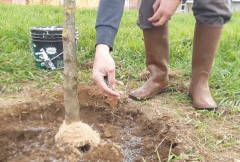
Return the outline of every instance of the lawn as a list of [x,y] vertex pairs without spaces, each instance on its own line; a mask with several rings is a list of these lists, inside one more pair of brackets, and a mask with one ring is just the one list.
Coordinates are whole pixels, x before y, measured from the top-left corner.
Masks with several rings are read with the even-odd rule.
[[[30,27],[41,25],[62,25],[63,19],[63,7],[37,6],[19,6],[7,5],[0,3],[0,82],[0,93],[13,93],[21,90],[23,83],[34,83],[34,86],[39,88],[44,87],[51,87],[54,85],[61,84],[63,79],[61,70],[55,71],[43,71],[36,68],[31,53]],[[210,81],[210,83],[214,97],[220,105],[235,107],[240,105],[240,42],[240,13],[234,13],[232,20],[225,27],[222,37],[220,47],[217,53]],[[137,11],[125,11],[121,24],[120,29],[115,42],[114,50],[112,54],[116,62],[116,77],[126,83],[130,80],[134,81],[138,79],[138,74],[145,69],[144,52],[142,32],[136,25],[137,15]],[[171,55],[170,66],[171,70],[179,70],[184,72],[183,80],[189,80],[191,75],[191,64],[192,40],[195,20],[192,14],[177,14],[170,20]],[[80,34],[78,42],[78,59],[80,67],[94,58],[95,46],[95,32],[96,10],[77,10],[77,25]],[[91,69],[84,69],[79,72],[80,82],[88,83],[91,82]]]
[[[155,129],[164,131],[165,127],[161,128],[161,124],[169,126],[169,132],[174,132],[177,139],[188,147],[188,151],[179,157],[175,157],[175,160],[182,159],[191,159],[197,161],[230,161],[229,159],[239,159],[239,139],[240,127],[239,127],[240,115],[240,30],[239,26],[240,22],[240,12],[233,14],[232,20],[225,26],[221,40],[220,47],[217,52],[211,77],[210,84],[214,97],[220,106],[219,112],[196,112],[192,107],[191,101],[187,94],[187,89],[191,76],[191,65],[192,43],[195,20],[192,14],[177,14],[173,16],[170,22],[170,40],[171,52],[170,67],[171,71],[180,73],[171,80],[170,85],[173,91],[156,96],[154,99],[140,103],[129,101],[123,95],[122,103],[122,107],[108,112],[108,117],[114,114],[114,111],[129,109],[133,109],[142,112],[154,121],[152,129],[150,133],[155,132]],[[62,70],[51,71],[41,70],[36,67],[34,61],[31,50],[30,28],[33,26],[56,25],[62,25],[63,21],[63,7],[39,6],[22,6],[8,5],[0,3],[0,93],[1,107],[5,102],[11,105],[11,102],[18,102],[18,93],[28,88],[41,93],[46,90],[53,90],[57,94],[59,89],[54,89],[55,86],[61,86],[63,79]],[[145,58],[142,31],[136,26],[137,16],[137,11],[133,10],[132,11],[126,10],[123,17],[112,54],[116,63],[116,75],[118,79],[123,81],[127,86],[122,88],[127,91],[142,84],[139,80],[139,74],[146,70],[145,63]],[[82,10],[78,9],[76,21],[79,32],[78,49],[79,75],[79,82],[83,84],[92,84],[91,76],[92,70],[89,66],[94,57],[95,49],[95,25],[97,10]],[[7,123],[15,127],[15,122],[19,125],[23,124],[17,118],[10,122],[2,120],[3,123]],[[17,110],[24,109],[25,116],[32,116],[26,112],[27,108],[21,105]],[[37,97],[28,92],[34,102]],[[158,115],[161,120],[153,120]],[[27,99],[26,105],[32,108]],[[183,83],[186,88],[180,88]],[[30,125],[35,120],[29,120]],[[5,129],[5,124],[2,124],[3,130]],[[123,126],[129,125],[123,122]],[[97,111],[96,115],[101,112]],[[133,120],[129,120],[131,124]]]

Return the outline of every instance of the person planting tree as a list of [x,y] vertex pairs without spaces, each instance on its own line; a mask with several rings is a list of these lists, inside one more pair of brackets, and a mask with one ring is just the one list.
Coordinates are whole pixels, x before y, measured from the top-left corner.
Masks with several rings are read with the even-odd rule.
[[[211,94],[208,82],[215,54],[217,49],[224,24],[228,22],[232,15],[230,0],[194,0],[193,7],[193,12],[196,20],[193,44],[192,69],[192,77],[189,89],[189,94],[193,100],[193,107],[198,110],[213,110],[217,109],[217,105]],[[139,10],[138,25],[143,31],[144,41],[146,53],[146,65],[151,75],[144,85],[136,90],[132,91],[129,95],[129,97],[135,100],[141,100],[148,99],[159,93],[164,91],[168,86],[169,81],[168,74],[169,50],[169,41],[168,22],[175,12],[181,0],[139,0]],[[96,25],[97,36],[96,41],[96,51],[92,76],[94,81],[98,86],[102,90],[109,95],[114,96],[119,98],[122,92],[118,91],[115,87],[116,84],[121,84],[123,83],[115,79],[115,65],[110,53],[113,48],[114,40],[118,30],[124,7],[124,0],[101,0],[98,11],[98,15]],[[104,77],[108,77],[109,85],[104,82]]]

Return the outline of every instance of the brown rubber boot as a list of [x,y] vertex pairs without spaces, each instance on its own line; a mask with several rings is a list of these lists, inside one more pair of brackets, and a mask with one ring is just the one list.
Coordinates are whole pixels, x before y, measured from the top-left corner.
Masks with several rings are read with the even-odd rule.
[[129,97],[133,99],[138,101],[142,100],[149,99],[155,95],[165,90],[168,86],[168,80],[169,82],[168,73],[169,49],[169,40],[168,29],[168,25],[167,23],[163,26],[143,31],[144,36],[144,40],[146,52],[146,64],[148,69],[150,73],[150,77],[144,85],[130,93]]
[[196,25],[195,29],[194,38],[193,56],[192,59],[192,78],[190,86],[189,93],[193,100],[193,107],[197,110],[206,110],[210,111],[215,110],[217,109],[217,105],[212,96],[210,91],[208,82],[215,54],[218,47],[222,29],[222,27],[216,27],[204,25]]

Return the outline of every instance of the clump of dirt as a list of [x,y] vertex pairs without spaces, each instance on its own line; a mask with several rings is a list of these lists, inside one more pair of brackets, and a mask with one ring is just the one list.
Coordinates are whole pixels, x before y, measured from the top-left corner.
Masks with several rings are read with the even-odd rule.
[[[92,107],[90,106],[97,107],[113,108],[117,108],[119,106],[120,102],[120,100],[109,96],[104,94],[97,86],[93,85],[89,86],[85,85],[79,85],[78,90],[78,99],[81,106],[85,106]],[[62,89],[60,91],[55,94],[55,98],[59,101],[63,101],[64,98]]]
[[[175,132],[171,130],[171,126],[161,119],[156,119],[151,121],[144,116],[139,110],[130,108],[122,105],[117,109],[111,109],[104,107],[106,103],[99,99],[91,104],[82,105],[80,112],[80,117],[81,121],[90,125],[94,130],[98,131],[101,137],[101,144],[96,148],[91,148],[91,146],[86,146],[72,150],[67,148],[63,149],[59,149],[55,144],[54,137],[63,121],[64,117],[64,108],[61,101],[52,103],[26,113],[19,113],[15,115],[3,117],[0,121],[0,161],[17,161],[21,162],[30,161],[86,161],[122,161],[127,162],[142,161],[142,157],[148,161],[158,161],[157,154],[158,152],[162,161],[167,161],[169,154],[169,149],[174,155],[179,155],[181,150],[176,142],[176,136]],[[88,95],[81,93],[79,97],[83,97],[87,100],[83,103],[91,103],[95,98],[102,97],[102,93],[100,96],[90,93],[93,88],[90,87],[81,89],[82,93],[85,89]],[[99,107],[95,105],[102,105]],[[98,100],[101,104],[97,103]]]
[[179,91],[183,93],[188,94],[189,92],[189,83],[188,82],[190,81],[186,81],[176,80],[174,82],[173,80],[170,84],[171,89],[174,91]]

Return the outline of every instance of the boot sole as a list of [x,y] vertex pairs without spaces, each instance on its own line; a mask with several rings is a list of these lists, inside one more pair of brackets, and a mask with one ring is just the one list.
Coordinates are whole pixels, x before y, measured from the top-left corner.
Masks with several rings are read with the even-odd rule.
[[168,92],[170,91],[169,87],[168,87],[166,88],[165,88],[156,93],[155,93],[152,95],[148,97],[142,98],[134,96],[129,94],[129,98],[130,98],[135,101],[144,101],[148,100],[152,98],[156,95]]
[[[194,107],[195,110],[200,111],[209,111],[209,112],[213,111],[217,111],[218,109],[218,107],[214,108],[202,108]],[[192,96],[192,94],[190,93],[187,95],[192,99],[193,99]]]
[[219,110],[218,109],[218,107],[214,108],[198,108],[194,107],[195,110],[200,111],[209,111],[210,112]]

